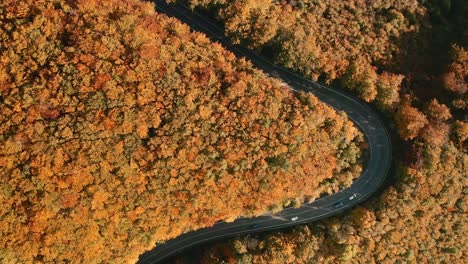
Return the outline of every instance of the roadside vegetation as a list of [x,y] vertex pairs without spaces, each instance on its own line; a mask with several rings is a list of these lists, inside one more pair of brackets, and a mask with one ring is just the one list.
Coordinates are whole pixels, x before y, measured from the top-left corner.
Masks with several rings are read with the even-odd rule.
[[309,77],[349,91],[375,106],[386,115],[395,137],[395,182],[381,195],[343,215],[281,233],[243,237],[205,249],[202,259],[204,263],[299,263],[429,263],[463,263],[467,252],[467,204],[466,197],[468,157],[467,152],[468,127],[467,116],[468,98],[467,94],[468,62],[466,31],[468,7],[466,1],[459,0],[431,1],[359,1],[310,0],[294,1],[256,0],[237,1],[215,0],[189,0],[192,6],[204,9],[225,25],[226,34],[233,42],[253,48],[271,57],[277,62]]
[[314,199],[324,192],[330,193],[349,185],[362,169],[359,160],[362,136],[343,113],[337,113],[309,94],[294,94],[277,80],[268,77],[199,33],[193,32],[176,20],[156,13],[153,4],[135,0],[43,0],[31,1],[1,0],[0,5],[0,263],[114,263],[135,262],[139,255],[159,242],[175,237],[187,231],[209,226],[221,219],[229,221],[240,215],[251,216],[288,204],[291,200]]

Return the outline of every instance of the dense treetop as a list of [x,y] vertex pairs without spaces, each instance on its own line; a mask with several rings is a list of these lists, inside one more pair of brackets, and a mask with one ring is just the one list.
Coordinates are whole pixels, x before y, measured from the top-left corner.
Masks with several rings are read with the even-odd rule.
[[133,0],[27,1],[1,0],[0,8],[0,262],[83,262],[88,263],[131,262],[156,243],[176,236],[185,231],[211,225],[219,219],[231,220],[240,215],[256,215],[279,206],[289,199],[315,198],[322,192],[331,192],[348,185],[360,172],[358,143],[362,141],[360,134],[343,113],[337,113],[310,95],[292,93],[283,83],[267,77],[244,60],[237,58],[199,33],[191,33],[188,27],[175,20],[155,13],[153,4]]
[[466,167],[468,163],[467,155],[459,151],[452,145],[441,147],[426,145],[421,150],[429,154],[422,159],[423,164],[418,167],[413,166],[398,173],[403,180],[397,186],[388,188],[381,196],[341,217],[337,217],[306,226],[301,226],[286,232],[267,234],[259,237],[253,236],[243,237],[232,240],[228,243],[219,244],[205,250],[202,255],[202,263],[221,263],[225,261],[229,263],[265,263],[280,264],[287,263],[294,264],[317,263],[397,263],[401,262],[418,263],[444,262],[449,263],[463,263],[466,258],[466,215],[467,205],[464,192],[466,188]]
[[468,5],[464,0],[428,1],[360,1],[309,0],[295,1],[256,0],[234,1],[212,0],[190,0],[191,5],[207,7],[226,27],[226,33],[234,42],[256,48],[273,57],[277,62],[303,73],[311,78],[326,81],[342,89],[348,89],[364,100],[374,103],[387,117],[394,137],[395,161],[395,181],[382,195],[347,214],[289,232],[257,237],[245,237],[206,250],[202,259],[208,263],[227,261],[239,263],[465,263],[467,248],[467,209],[466,190],[468,183],[466,179],[468,126],[466,112],[468,104],[468,45],[467,41]]
[[385,77],[379,82],[376,66],[387,63],[399,55],[399,49],[394,40],[406,33],[414,32],[421,26],[414,21],[416,17],[424,13],[422,6],[415,1],[388,0],[384,1],[364,1],[360,0],[344,1],[327,0],[313,1],[309,0],[301,1],[253,0],[243,1],[190,0],[191,6],[214,6],[219,9],[219,18],[223,20],[227,34],[234,43],[241,43],[253,48],[267,48],[273,51],[276,61],[305,74],[316,80],[320,78],[328,82],[342,76],[346,87],[355,90],[367,101],[378,100],[389,105],[395,103],[394,94],[397,87],[385,85],[385,80],[391,78],[397,86],[399,74],[381,73]]

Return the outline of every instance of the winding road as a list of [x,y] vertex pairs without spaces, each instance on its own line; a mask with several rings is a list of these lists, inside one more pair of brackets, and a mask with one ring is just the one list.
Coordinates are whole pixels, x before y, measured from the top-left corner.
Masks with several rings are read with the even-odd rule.
[[236,235],[278,229],[319,220],[338,214],[362,202],[371,196],[384,183],[391,165],[391,143],[389,135],[379,116],[364,103],[344,93],[306,79],[280,66],[276,65],[261,55],[255,53],[250,50],[230,43],[224,36],[224,30],[217,24],[208,18],[190,10],[181,4],[169,5],[163,0],[155,0],[158,11],[177,18],[191,26],[195,30],[203,32],[211,39],[220,43],[238,56],[247,58],[257,67],[270,75],[281,79],[296,91],[306,91],[311,92],[322,101],[338,111],[344,111],[348,116],[361,130],[364,134],[369,146],[369,152],[367,166],[360,177],[356,179],[350,187],[332,195],[321,198],[311,203],[304,204],[299,208],[288,208],[272,216],[267,215],[253,218],[240,218],[231,223],[221,222],[216,224],[212,227],[186,233],[164,243],[141,255],[138,263],[160,263],[164,260],[198,244]]

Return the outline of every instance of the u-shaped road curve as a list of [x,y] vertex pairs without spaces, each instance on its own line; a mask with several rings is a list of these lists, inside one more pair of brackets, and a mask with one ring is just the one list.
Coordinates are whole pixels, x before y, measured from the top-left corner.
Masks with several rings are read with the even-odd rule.
[[[240,218],[231,223],[220,222],[211,227],[186,233],[155,247],[151,250],[140,255],[138,263],[145,264],[160,263],[168,258],[196,245],[210,241],[237,235],[284,228],[290,226],[312,222],[338,214],[362,202],[372,195],[384,182],[391,167],[391,141],[386,128],[377,114],[364,103],[357,99],[344,93],[306,79],[280,66],[276,65],[261,55],[255,53],[250,50],[230,43],[224,36],[224,30],[216,23],[210,19],[191,10],[181,4],[166,4],[165,0],[156,0],[157,10],[170,16],[175,17],[189,25],[192,29],[203,32],[211,39],[220,43],[238,56],[251,60],[255,66],[267,73],[281,79],[296,91],[304,91],[311,92],[322,101],[338,111],[344,111],[353,122],[358,126],[365,136],[369,146],[367,165],[360,177],[356,179],[350,187],[333,194],[303,205],[299,208],[288,208],[276,214],[274,218],[270,216],[263,216],[252,218]],[[349,198],[355,194],[355,199]],[[294,222],[292,217],[298,217]]]

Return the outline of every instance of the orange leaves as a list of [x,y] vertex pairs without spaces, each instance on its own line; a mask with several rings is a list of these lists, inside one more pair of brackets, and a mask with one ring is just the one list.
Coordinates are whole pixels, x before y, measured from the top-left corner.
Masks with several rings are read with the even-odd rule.
[[92,65],[95,61],[95,57],[94,59],[93,55],[89,54],[80,54],[78,58],[80,62],[81,62],[85,65],[89,67],[92,67]]
[[233,181],[234,177],[233,175],[227,174],[226,176],[222,177],[220,181],[219,180],[219,184],[226,186],[233,187],[229,185]]
[[210,188],[217,188],[217,185],[213,180],[209,179],[204,181],[205,186],[209,187]]
[[45,119],[56,119],[59,117],[60,113],[60,111],[54,107],[41,105],[40,107],[39,105],[39,112],[42,118],[43,117]]
[[236,163],[238,161],[247,157],[244,151],[242,150],[241,150],[237,152],[228,152],[225,156],[226,160],[231,162],[229,163],[233,164]]
[[178,179],[173,177],[171,177],[169,181],[169,185],[172,186],[176,186],[178,183]]
[[[7,186],[5,208],[22,208],[13,210],[0,210],[0,233],[6,234],[7,244],[0,242],[0,247],[20,257],[7,257],[7,262],[32,262],[41,260],[55,262],[127,262],[157,240],[166,239],[187,230],[200,228],[220,217],[234,219],[237,213],[258,214],[266,210],[269,203],[275,203],[298,192],[309,193],[321,178],[305,174],[298,167],[310,157],[329,163],[339,140],[334,144],[320,126],[323,119],[343,119],[316,102],[314,112],[283,87],[252,67],[245,59],[238,59],[218,44],[212,44],[202,33],[191,33],[188,27],[174,19],[157,15],[145,4],[137,0],[85,0],[73,4],[59,0],[55,4],[44,0],[21,2],[18,6],[36,10],[26,19],[11,20],[0,17],[3,28],[10,28],[13,39],[4,40],[7,52],[0,62],[0,133],[0,171],[0,186]],[[273,172],[265,158],[281,154],[280,165],[290,159],[294,164]],[[17,254],[18,245],[31,245],[31,255]],[[334,164],[320,172],[331,178]],[[336,138],[342,138],[342,121],[338,125]],[[30,229],[45,236],[29,236]],[[305,178],[309,187],[304,189]],[[22,221],[32,215],[30,221]]]
[[178,174],[177,170],[173,169],[171,169],[170,172],[170,176],[174,178],[178,175]]
[[139,206],[137,207],[133,210],[127,213],[128,218],[132,221],[133,221],[137,220],[138,216],[146,211],[145,210],[143,207]]
[[71,175],[67,177],[68,181],[70,182],[71,188],[73,191],[78,192],[80,191],[86,186],[93,183],[94,179],[94,178],[90,172],[89,169],[79,168],[74,168]]
[[397,113],[396,120],[397,128],[398,126],[398,131],[403,139],[410,140],[418,136],[421,130],[428,122],[425,115],[418,110],[418,109],[413,107],[409,104],[404,104]]
[[187,160],[190,162],[193,162],[197,156],[198,154],[198,150],[194,148],[193,147],[192,151],[189,152],[187,156]]
[[111,78],[112,77],[108,74],[98,74],[95,79],[95,81],[94,85],[97,89],[101,89]]
[[56,119],[60,116],[60,112],[58,109],[51,106],[49,105],[41,104],[39,105],[35,105],[30,108],[26,119],[28,123],[31,123],[40,118],[47,120],[52,120]]
[[441,146],[446,143],[448,142],[449,138],[450,127],[449,125],[445,123],[435,122],[430,122],[421,132],[421,137],[427,142],[432,145],[437,146]]
[[425,108],[425,112],[432,118],[438,121],[445,121],[451,118],[451,114],[449,109],[446,105],[442,104],[440,104],[436,99],[432,99],[429,103]]
[[343,84],[346,88],[357,91],[362,99],[368,102],[370,102],[374,100],[378,94],[376,84],[378,76],[376,72],[374,67],[372,67],[366,59],[359,57],[359,60],[354,60],[348,68],[346,73],[343,77]]
[[56,174],[60,173],[64,166],[65,162],[69,161],[69,157],[62,148],[59,148],[55,150],[55,156],[53,160],[53,168],[54,174]]
[[198,74],[198,81],[199,81],[201,85],[207,85],[211,82],[210,81],[212,75],[212,71],[210,67],[209,66],[205,66],[200,68]]
[[76,65],[77,70],[82,74],[88,74],[90,72],[90,68],[84,64],[80,63]]
[[233,84],[232,87],[229,88],[228,93],[228,98],[232,100],[236,98],[236,97],[240,97],[244,96],[245,93],[247,88],[247,84],[241,78],[237,83]]
[[146,138],[148,133],[148,127],[144,124],[141,124],[137,125],[137,130],[136,128],[137,135],[141,138]]
[[26,133],[22,132],[23,133],[19,133],[14,136],[14,142],[19,145],[24,147],[25,146],[29,143],[30,143],[30,139],[28,135]]
[[468,122],[460,121],[456,121],[454,125],[454,132],[456,139],[457,142],[458,140],[458,143],[463,144],[468,138]]
[[64,194],[63,195],[61,198],[61,204],[63,208],[73,208],[77,205],[80,195],[81,194],[73,192],[69,192]]
[[448,66],[446,71],[442,77],[443,83],[446,88],[447,89],[461,95],[465,94],[468,90],[468,86],[467,84],[466,77],[468,74],[468,51],[463,47],[457,45],[452,46],[452,58],[453,62]]
[[207,119],[210,115],[212,112],[210,108],[206,106],[201,105],[199,108],[199,112],[200,116],[204,119]]
[[128,134],[132,132],[134,128],[135,124],[129,120],[124,120],[124,121],[121,127],[123,135],[124,134]]
[[39,233],[43,233],[46,229],[48,225],[48,220],[52,218],[56,215],[54,212],[46,210],[45,210],[37,212],[34,216],[33,219],[30,225],[30,229],[32,232]]
[[98,191],[93,194],[93,199],[91,203],[91,208],[94,209],[101,209],[105,206],[104,205],[108,200],[110,196],[110,194],[104,191]]
[[395,105],[400,100],[399,96],[399,92],[401,84],[405,76],[399,74],[395,74],[387,72],[384,72],[378,76],[377,87],[378,92],[377,101],[384,108],[388,108],[392,109]]
[[143,105],[147,104],[156,100],[156,87],[151,83],[145,83],[147,84],[141,83],[142,84],[138,85],[138,96],[137,101],[139,105]]
[[116,127],[116,123],[111,119],[109,118],[105,118],[107,119],[104,119],[103,123],[103,127],[107,130],[111,130],[115,128]]
[[164,143],[160,145],[160,152],[157,154],[161,155],[161,157],[165,158],[172,157],[174,154],[175,146],[170,146]]

